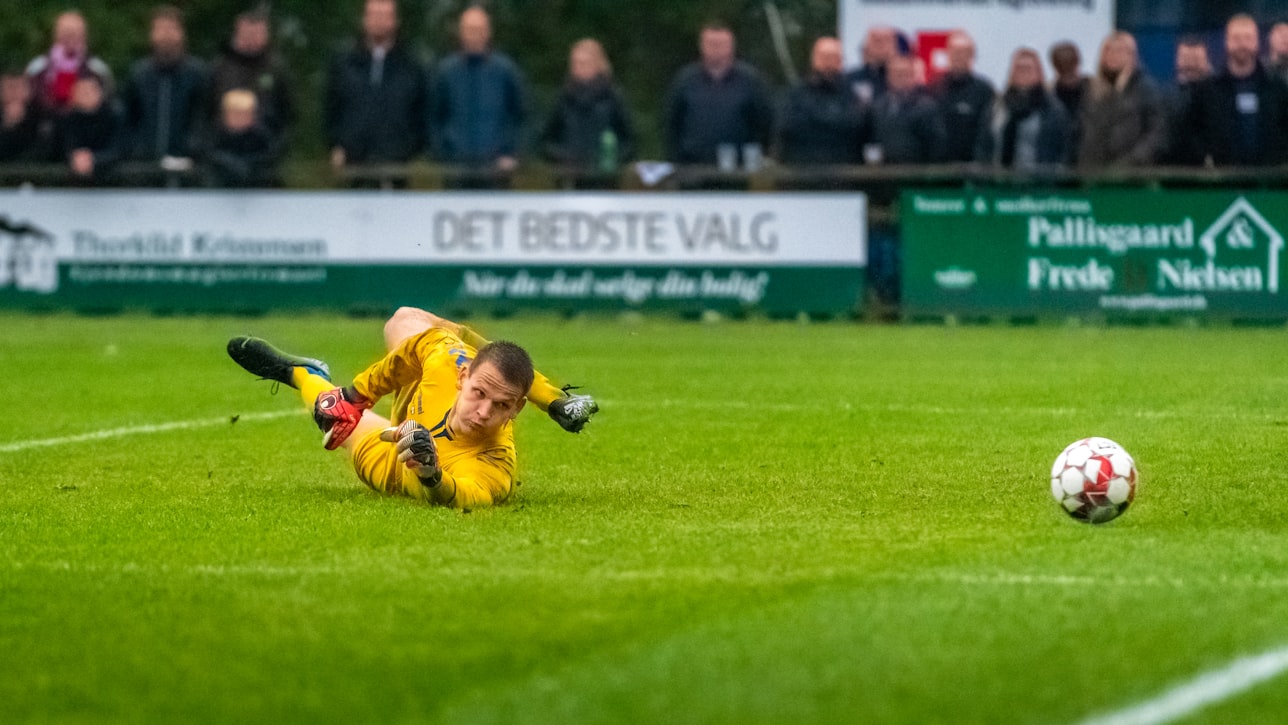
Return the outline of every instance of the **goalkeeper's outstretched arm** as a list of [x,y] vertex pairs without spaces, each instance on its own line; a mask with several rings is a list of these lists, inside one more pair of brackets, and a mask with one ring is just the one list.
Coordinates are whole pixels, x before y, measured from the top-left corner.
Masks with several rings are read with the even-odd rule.
[[[598,405],[589,395],[570,394],[571,387],[558,385],[538,370],[535,374],[533,383],[526,396],[529,401],[570,432],[579,432],[599,409]],[[491,342],[468,326],[444,318],[422,309],[410,307],[402,307],[397,310],[386,323],[384,332],[387,350],[394,351],[408,339],[431,328],[439,328],[449,331],[476,351]]]

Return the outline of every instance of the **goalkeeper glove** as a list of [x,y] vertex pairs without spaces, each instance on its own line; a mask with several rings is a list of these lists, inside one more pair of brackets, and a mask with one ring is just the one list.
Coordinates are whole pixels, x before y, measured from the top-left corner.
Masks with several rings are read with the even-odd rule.
[[416,421],[408,420],[395,427],[386,428],[381,434],[381,440],[388,442],[396,442],[396,450],[398,454],[398,460],[414,471],[426,488],[435,488],[442,483],[442,473],[435,444],[429,430]]
[[319,395],[314,404],[314,421],[324,433],[324,447],[328,450],[338,449],[353,432],[361,418],[363,411],[372,407],[373,402],[361,395],[351,385],[343,388],[335,388]]
[[577,433],[581,431],[595,413],[599,412],[599,406],[591,396],[570,393],[572,386],[563,387],[564,395],[550,403],[547,411],[549,416],[568,432]]

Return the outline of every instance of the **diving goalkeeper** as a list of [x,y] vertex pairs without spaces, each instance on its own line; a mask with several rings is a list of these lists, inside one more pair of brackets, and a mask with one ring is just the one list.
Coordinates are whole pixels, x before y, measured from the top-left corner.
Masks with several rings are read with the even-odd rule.
[[[385,323],[384,333],[387,355],[340,388],[332,383],[328,366],[320,360],[287,354],[256,337],[238,337],[228,341],[228,355],[247,372],[296,388],[323,433],[326,449],[345,448],[360,480],[378,491],[458,508],[476,508],[502,502],[513,492],[516,460],[512,423],[529,399],[569,432],[579,432],[599,408],[590,396],[571,394],[535,371],[527,351],[512,342],[488,342],[471,329],[419,309],[404,306]],[[380,398],[394,395],[391,420],[369,410]]]

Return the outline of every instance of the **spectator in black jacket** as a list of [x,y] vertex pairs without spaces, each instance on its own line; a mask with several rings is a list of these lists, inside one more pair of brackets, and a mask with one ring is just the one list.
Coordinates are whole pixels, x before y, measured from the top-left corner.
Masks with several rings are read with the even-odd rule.
[[77,79],[72,89],[71,108],[61,121],[59,135],[65,160],[68,164],[74,182],[83,184],[106,183],[112,180],[115,164],[120,160],[125,139],[125,129],[123,117],[115,103],[108,99],[100,77],[87,72]]
[[1187,126],[1197,145],[1191,162],[1220,166],[1245,166],[1276,165],[1288,162],[1288,86],[1265,70],[1258,58],[1259,38],[1256,22],[1251,16],[1239,14],[1227,23],[1225,35],[1226,65],[1219,74],[1195,86],[1187,118]]
[[403,162],[410,160],[423,148],[426,99],[426,79],[423,67],[397,40],[399,21],[396,0],[366,0],[362,20],[362,37],[353,48],[336,56],[332,61],[327,76],[324,104],[325,135],[331,150],[331,164],[338,169],[352,163]]
[[919,82],[915,58],[905,55],[897,55],[886,63],[886,92],[875,100],[870,109],[871,141],[878,150],[867,160],[887,164],[926,164],[943,162],[946,151],[946,134],[943,120],[935,101]]
[[1175,63],[1176,83],[1165,93],[1165,103],[1167,118],[1167,138],[1158,159],[1162,164],[1177,165],[1198,163],[1201,159],[1192,134],[1187,126],[1189,109],[1197,85],[1212,75],[1212,68],[1209,60],[1206,43],[1200,36],[1181,37],[1176,46]]
[[257,117],[262,125],[280,138],[284,136],[288,128],[296,119],[293,80],[284,61],[271,47],[271,25],[268,13],[261,10],[251,10],[236,16],[232,35],[222,53],[212,64],[210,107],[213,121],[217,122],[223,111],[222,100],[227,92],[234,89],[250,89],[257,95]]
[[544,156],[555,163],[583,170],[594,169],[604,173],[614,172],[620,164],[634,158],[635,133],[630,111],[621,92],[613,83],[611,66],[601,44],[593,39],[583,39],[574,44],[570,52],[568,76],[541,135]]
[[821,37],[814,43],[811,55],[811,70],[805,78],[789,92],[782,115],[779,150],[780,160],[786,164],[858,164],[862,162],[862,147],[865,134],[865,117],[861,103],[846,84],[842,75],[843,53],[841,42],[835,37]]
[[159,6],[152,14],[150,29],[151,55],[135,63],[124,96],[124,107],[130,138],[130,156],[138,160],[160,161],[167,170],[185,170],[191,167],[196,144],[203,130],[208,79],[204,65],[186,52],[186,35],[181,11],[172,6]]
[[845,74],[844,79],[851,91],[862,104],[869,105],[886,91],[886,65],[890,59],[899,54],[899,32],[890,26],[877,25],[867,29],[864,42],[860,49],[862,62],[859,67]]
[[931,88],[943,118],[947,137],[945,160],[951,162],[969,162],[974,160],[975,146],[981,129],[987,121],[996,94],[991,83],[974,72],[976,46],[971,36],[962,29],[949,34],[946,45],[947,69]]
[[668,160],[685,164],[716,164],[717,148],[725,144],[737,148],[750,143],[760,144],[762,150],[768,148],[773,132],[773,111],[765,84],[756,68],[736,58],[734,33],[727,26],[710,24],[702,28],[700,36],[700,60],[681,69],[671,85],[664,108],[664,133]]

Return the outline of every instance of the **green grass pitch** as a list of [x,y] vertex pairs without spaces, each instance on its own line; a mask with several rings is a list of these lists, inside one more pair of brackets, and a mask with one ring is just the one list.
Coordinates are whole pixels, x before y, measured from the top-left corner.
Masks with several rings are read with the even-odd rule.
[[[599,397],[604,410],[580,437],[567,434],[532,409],[517,424],[522,485],[509,505],[465,514],[376,495],[357,483],[339,454],[327,454],[290,389],[276,395],[229,362],[222,347],[232,334],[259,334],[290,350],[327,358],[340,378],[352,375],[380,354],[380,320],[319,316],[244,318],[27,316],[0,314],[4,414],[0,419],[0,722],[743,723],[1067,723],[1132,705],[1239,657],[1288,646],[1288,332],[1227,327],[909,326],[524,317],[480,322],[485,334],[526,344],[542,369]],[[1115,438],[1135,456],[1143,477],[1135,505],[1118,521],[1095,527],[1068,519],[1049,496],[1049,465],[1067,443],[1090,434]],[[1193,713],[1186,722],[1270,722],[1288,712],[1288,675]]]

